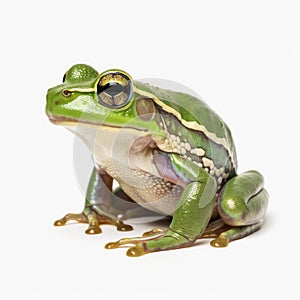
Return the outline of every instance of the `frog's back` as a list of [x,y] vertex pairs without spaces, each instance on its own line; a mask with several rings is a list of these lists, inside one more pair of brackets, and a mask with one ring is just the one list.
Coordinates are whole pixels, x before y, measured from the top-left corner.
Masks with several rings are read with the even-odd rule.
[[161,114],[164,118],[164,122],[171,137],[176,136],[177,142],[186,144],[186,149],[179,148],[184,157],[191,159],[201,166],[205,168],[221,182],[218,175],[222,173],[225,178],[229,178],[235,175],[237,166],[236,153],[234,144],[230,130],[222,119],[204,102],[198,98],[185,93],[168,90],[163,89],[146,84],[136,82],[137,86],[147,92],[157,97],[154,99]]

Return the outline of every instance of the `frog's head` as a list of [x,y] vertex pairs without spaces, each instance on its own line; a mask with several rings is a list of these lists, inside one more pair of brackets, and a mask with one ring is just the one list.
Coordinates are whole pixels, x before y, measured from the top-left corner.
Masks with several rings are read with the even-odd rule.
[[129,126],[142,130],[150,130],[157,133],[158,127],[155,118],[155,106],[148,94],[136,88],[135,84],[130,75],[123,71],[114,69],[99,73],[90,66],[82,64],[78,64],[71,67],[66,73],[63,78],[63,83],[48,90],[46,112],[51,122],[60,125],[73,125],[88,124],[100,126],[102,125],[118,127]]

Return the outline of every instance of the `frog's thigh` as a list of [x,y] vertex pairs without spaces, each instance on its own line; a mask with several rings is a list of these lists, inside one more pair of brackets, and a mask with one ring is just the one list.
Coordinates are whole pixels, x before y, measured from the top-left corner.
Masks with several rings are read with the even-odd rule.
[[238,239],[248,235],[257,230],[262,226],[264,217],[268,203],[268,194],[264,188],[263,189],[264,181],[262,175],[256,171],[248,171],[229,180],[223,188],[218,199],[218,207],[219,213],[224,223],[233,227],[227,231],[223,232],[216,240],[212,241],[211,245],[218,247],[226,246],[229,241]]
[[268,195],[266,191],[263,187],[264,182],[261,174],[255,171],[248,171],[229,180],[221,191],[218,201],[218,207],[220,216],[225,223],[232,226],[241,226],[255,224],[264,217],[268,202]]

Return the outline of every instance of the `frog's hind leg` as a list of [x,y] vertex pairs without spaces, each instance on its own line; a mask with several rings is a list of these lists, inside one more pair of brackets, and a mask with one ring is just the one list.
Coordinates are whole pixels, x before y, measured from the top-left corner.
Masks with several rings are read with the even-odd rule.
[[[219,213],[224,223],[223,228],[213,228],[218,223],[211,225],[211,229],[209,232],[209,226],[206,233],[206,237],[212,236],[214,231],[220,233],[217,238],[210,242],[213,247],[226,247],[230,241],[236,240],[244,237],[260,229],[264,221],[264,217],[268,203],[268,194],[263,187],[264,182],[261,174],[255,171],[248,171],[229,180],[223,188],[219,195],[218,202],[218,207]],[[201,237],[205,237],[205,234]]]

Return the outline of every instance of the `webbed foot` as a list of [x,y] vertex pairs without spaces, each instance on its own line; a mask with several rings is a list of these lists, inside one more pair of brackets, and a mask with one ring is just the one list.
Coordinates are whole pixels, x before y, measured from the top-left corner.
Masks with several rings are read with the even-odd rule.
[[109,216],[102,212],[96,207],[87,207],[82,213],[78,214],[69,213],[62,218],[54,222],[54,226],[61,226],[65,225],[70,221],[74,221],[78,223],[86,223],[89,225],[85,232],[87,234],[100,234],[102,231],[100,225],[106,224],[115,225],[118,231],[128,231],[133,230],[133,226],[125,224],[120,220],[112,216]]
[[210,245],[213,247],[218,248],[227,247],[229,242],[229,239],[226,237],[219,237],[215,239],[210,242]]
[[236,227],[225,224],[222,219],[217,219],[209,224],[204,233],[201,235],[200,239],[211,238],[215,238],[209,242],[211,246],[217,248],[222,248],[227,247],[229,243],[233,241],[244,237],[258,230],[263,224],[263,220],[251,225],[240,226],[236,226]]
[[193,244],[193,241],[191,241],[179,234],[171,230],[170,229],[166,231],[159,228],[155,228],[148,232],[144,233],[142,237],[124,238],[116,242],[107,243],[105,247],[107,249],[113,249],[123,247],[130,247],[127,251],[127,256],[134,257],[141,256],[148,253],[160,251],[164,250],[180,248]]

